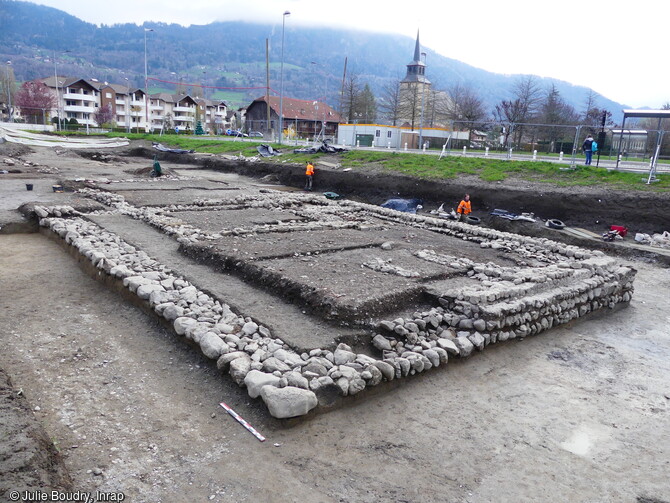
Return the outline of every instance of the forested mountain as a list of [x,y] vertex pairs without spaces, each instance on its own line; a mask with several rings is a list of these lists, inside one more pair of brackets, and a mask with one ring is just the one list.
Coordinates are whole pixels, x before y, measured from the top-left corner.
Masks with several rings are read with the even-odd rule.
[[[151,92],[160,89],[174,91],[180,81],[188,92],[199,91],[209,97],[222,98],[238,106],[246,105],[251,100],[263,95],[266,84],[265,41],[270,41],[270,87],[278,94],[280,86],[281,27],[246,23],[219,22],[206,25],[185,27],[176,24],[148,23],[143,26],[124,24],[98,26],[84,22],[60,10],[20,1],[0,0],[0,56],[3,62],[10,59],[18,81],[53,75],[57,71],[59,75],[78,76],[140,87],[144,87],[144,47],[145,27],[155,31],[146,32],[148,69]],[[295,27],[288,24],[285,31],[284,64],[284,95],[302,99],[320,99],[326,96],[330,105],[337,106],[346,56],[348,76],[356,75],[360,83],[369,85],[375,95],[380,95],[384,86],[393,80],[405,77],[406,66],[413,58],[415,40],[404,36],[335,29]],[[489,111],[501,100],[511,98],[511,89],[520,76],[495,74],[437,54],[429,48],[422,48],[427,54],[426,75],[437,89],[446,89],[457,84],[469,87],[479,95]],[[590,89],[554,79],[540,79],[540,84],[548,88],[553,84],[563,100],[582,112]],[[623,105],[598,96],[598,106],[610,110],[617,121]],[[188,88],[185,84],[197,84],[197,88]]]

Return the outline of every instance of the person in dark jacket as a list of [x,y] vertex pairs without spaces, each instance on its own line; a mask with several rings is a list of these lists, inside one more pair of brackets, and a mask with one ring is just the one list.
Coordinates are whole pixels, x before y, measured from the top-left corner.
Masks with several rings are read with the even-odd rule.
[[592,136],[588,135],[585,140],[582,146],[582,149],[585,155],[585,165],[591,165],[592,156],[593,152],[593,146],[594,140]]

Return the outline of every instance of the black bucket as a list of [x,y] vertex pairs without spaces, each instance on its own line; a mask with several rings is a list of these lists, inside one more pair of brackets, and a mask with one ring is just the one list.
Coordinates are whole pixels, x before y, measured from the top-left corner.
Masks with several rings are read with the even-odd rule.
[[26,184],[26,190],[28,191],[32,191],[33,189],[33,184]]

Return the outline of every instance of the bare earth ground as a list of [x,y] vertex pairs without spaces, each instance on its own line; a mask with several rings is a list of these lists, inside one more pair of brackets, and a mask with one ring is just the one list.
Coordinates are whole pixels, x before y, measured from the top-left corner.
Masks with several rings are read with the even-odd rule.
[[[346,407],[287,424],[270,418],[261,402],[252,400],[205,358],[106,287],[88,276],[58,243],[40,234],[0,234],[0,321],[2,325],[0,367],[12,377],[14,394],[25,395],[39,424],[60,453],[75,490],[121,492],[132,502],[246,501],[251,502],[431,502],[564,501],[569,502],[670,501],[670,269],[637,260],[636,292],[629,307],[601,316],[593,316],[532,338],[492,347],[474,357],[405,381],[395,389],[351,398]],[[40,487],[38,482],[8,476],[17,449],[5,436],[30,420],[3,413],[0,452],[0,500],[12,490]],[[45,149],[25,157],[61,169],[60,177],[117,175],[119,168],[69,155],[56,161],[52,151]],[[22,180],[13,175],[3,190],[2,210],[36,198],[53,199],[50,179],[28,196]],[[224,400],[269,439],[261,444],[217,405]],[[149,166],[149,160],[131,159],[123,169]]]

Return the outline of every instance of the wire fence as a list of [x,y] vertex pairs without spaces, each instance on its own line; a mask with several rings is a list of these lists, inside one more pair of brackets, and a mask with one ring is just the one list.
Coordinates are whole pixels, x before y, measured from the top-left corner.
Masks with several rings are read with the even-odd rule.
[[446,146],[447,152],[463,149],[487,149],[492,152],[505,153],[510,151],[550,155],[571,155],[582,152],[582,145],[587,136],[591,135],[597,143],[601,155],[618,157],[623,160],[649,160],[655,157],[659,159],[670,159],[670,134],[666,135],[664,130],[648,129],[624,129],[613,127],[597,127],[589,125],[566,125],[531,123],[508,123],[453,121],[450,128],[456,133],[465,133],[465,138],[460,134],[455,134],[450,138],[432,138],[428,135],[424,134],[428,143],[427,148],[442,149]]

